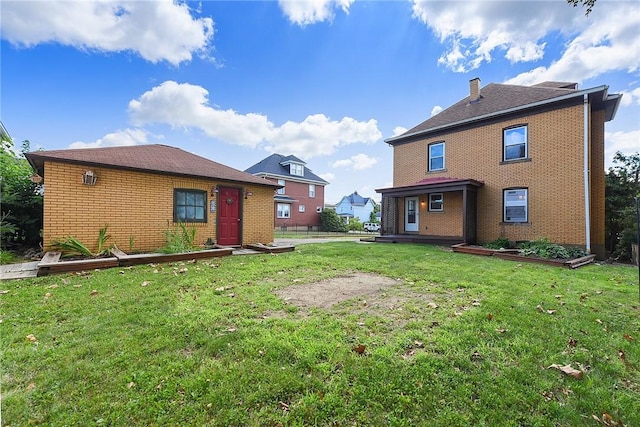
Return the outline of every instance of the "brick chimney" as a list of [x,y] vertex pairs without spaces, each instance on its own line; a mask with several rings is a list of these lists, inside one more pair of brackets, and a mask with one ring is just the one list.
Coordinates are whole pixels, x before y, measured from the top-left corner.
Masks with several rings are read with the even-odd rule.
[[469,81],[470,85],[470,102],[474,102],[479,100],[480,98],[480,79],[478,78],[474,78]]

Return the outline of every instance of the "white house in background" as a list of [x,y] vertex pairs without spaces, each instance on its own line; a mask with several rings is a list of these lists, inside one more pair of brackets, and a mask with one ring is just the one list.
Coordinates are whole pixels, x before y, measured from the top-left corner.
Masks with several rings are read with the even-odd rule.
[[369,222],[371,213],[374,211],[375,205],[375,201],[371,198],[362,197],[356,191],[348,196],[344,196],[336,206],[335,209],[339,217],[342,218],[345,223],[348,223],[350,218],[358,218],[362,222]]

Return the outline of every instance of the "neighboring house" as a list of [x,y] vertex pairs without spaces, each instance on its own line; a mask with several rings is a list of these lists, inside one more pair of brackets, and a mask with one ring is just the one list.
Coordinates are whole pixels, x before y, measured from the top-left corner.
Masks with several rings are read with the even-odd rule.
[[356,191],[348,196],[344,196],[336,206],[335,210],[340,218],[346,223],[352,218],[358,218],[361,223],[369,222],[371,213],[375,210],[375,201],[371,198],[362,197]]
[[182,223],[196,229],[196,244],[203,244],[209,239],[217,244],[234,246],[252,243],[268,243],[273,241],[273,193],[278,187],[275,182],[260,178],[173,147],[162,145],[141,145],[137,146],[31,152],[26,154],[28,161],[44,179],[44,222],[43,239],[45,248],[50,246],[53,240],[73,236],[94,250],[100,228],[107,225],[111,240],[126,252],[130,249],[149,251],[163,247],[166,243],[165,232]]
[[608,85],[579,90],[576,83],[547,82],[531,86],[490,84],[480,89],[479,78],[470,82],[470,95],[401,135],[385,140],[394,149],[393,187],[375,190],[382,194],[382,239],[434,241],[485,243],[503,236],[514,242],[546,238],[558,244],[580,246],[600,257],[604,256],[605,199],[604,124],[614,118],[621,98],[620,94],[608,95]]
[[278,189],[274,198],[274,205],[275,227],[316,227],[320,225],[320,214],[324,205],[324,187],[329,183],[313,173],[306,165],[306,163],[293,155],[285,156],[278,154],[273,154],[244,171],[258,177],[267,178],[277,181],[281,188]]

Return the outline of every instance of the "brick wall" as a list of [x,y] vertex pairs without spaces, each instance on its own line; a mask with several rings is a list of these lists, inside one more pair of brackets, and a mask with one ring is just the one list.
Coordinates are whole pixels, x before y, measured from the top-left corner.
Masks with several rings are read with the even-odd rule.
[[[503,236],[515,241],[546,237],[557,243],[573,245],[585,245],[585,237],[583,167],[583,109],[581,104],[519,117],[394,146],[394,186],[409,185],[427,177],[447,177],[481,180],[486,185],[478,190],[478,239],[481,244]],[[592,218],[592,239],[599,244],[604,240],[604,163],[603,156],[604,114],[595,113],[591,122],[592,184],[591,206]],[[514,125],[528,125],[528,161],[502,163],[502,141],[503,129]],[[504,223],[502,219],[503,205],[503,188],[528,187],[529,222],[525,224]],[[445,171],[427,172],[427,144],[445,141]],[[432,222],[441,235],[461,235],[461,224],[455,220]],[[424,223],[420,223],[420,234],[436,235],[421,207],[421,219],[430,229],[424,229]],[[451,212],[451,201],[445,197],[445,212]]]
[[[99,229],[106,225],[111,236],[110,243],[116,243],[123,251],[136,250],[151,251],[164,246],[166,242],[164,231],[173,228],[173,188],[202,190],[207,192],[207,208],[212,199],[211,190],[218,182],[208,180],[104,168],[89,167],[55,162],[45,162],[44,225],[43,243],[48,248],[53,240],[73,236],[95,251]],[[241,215],[243,219],[242,243],[273,242],[273,188],[249,185],[242,189],[254,193],[244,201]],[[188,223],[196,229],[196,242],[202,244],[209,238],[216,239],[216,213],[207,212],[207,223]],[[82,185],[82,173],[89,169],[93,170],[99,178],[94,186]],[[134,240],[130,249],[130,239]]]
[[[295,200],[291,205],[290,218],[277,218],[277,204],[272,204],[275,217],[275,221],[274,225],[278,228],[284,225],[291,226],[320,226],[320,215],[316,209],[317,207],[324,208],[324,186],[315,183],[315,197],[309,197],[309,183],[303,183],[285,180],[285,195]],[[299,211],[301,205],[304,205],[305,212]]]

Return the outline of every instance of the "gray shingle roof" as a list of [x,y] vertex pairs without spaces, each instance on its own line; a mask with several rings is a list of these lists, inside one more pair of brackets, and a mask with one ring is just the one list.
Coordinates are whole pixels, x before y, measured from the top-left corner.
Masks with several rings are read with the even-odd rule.
[[407,131],[401,135],[387,139],[388,143],[400,142],[407,137],[418,134],[423,134],[481,120],[487,118],[492,118],[499,115],[521,111],[556,102],[561,102],[576,97],[580,97],[584,94],[588,94],[595,107],[606,109],[608,121],[613,118],[621,95],[607,95],[607,85],[579,91],[575,83],[567,82],[546,82],[531,86],[523,86],[491,83],[480,89],[480,100],[471,101],[470,96],[466,97],[444,110]]
[[291,161],[305,165],[305,162],[294,156],[285,156],[278,154],[273,154],[246,169],[245,172],[255,175],[259,175],[279,177],[286,179],[296,180],[302,179],[306,181],[314,182],[321,185],[328,185],[329,183],[312,172],[308,167],[304,166],[304,176],[293,175],[291,174],[288,166],[284,166],[283,163],[291,162]]
[[99,167],[106,167],[172,175],[188,176],[279,187],[274,181],[264,179],[196,155],[175,147],[157,144],[120,147],[115,147],[84,149],[71,149],[29,152],[25,155],[41,176],[45,176],[44,161],[80,164]]

